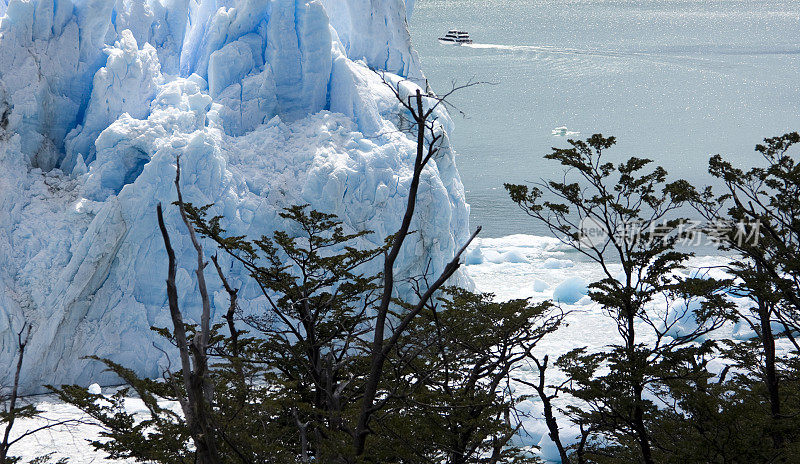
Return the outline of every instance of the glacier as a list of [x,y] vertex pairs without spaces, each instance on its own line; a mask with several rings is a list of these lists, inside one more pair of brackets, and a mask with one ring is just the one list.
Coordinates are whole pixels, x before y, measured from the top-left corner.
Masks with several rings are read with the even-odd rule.
[[[149,327],[170,325],[165,293],[166,255],[156,224],[155,205],[175,201],[175,160],[180,156],[184,197],[196,205],[214,203],[211,213],[225,216],[224,225],[232,234],[256,236],[291,227],[278,214],[283,207],[301,203],[339,216],[349,231],[374,230],[360,245],[372,247],[397,230],[407,197],[415,146],[402,129],[403,112],[383,80],[394,83],[403,92],[414,92],[424,78],[406,26],[412,0],[0,0],[0,363],[4,368],[0,384],[9,385],[19,334],[25,323],[32,328],[22,374],[23,390],[34,393],[47,384],[110,384],[118,380],[98,363],[82,359],[88,355],[104,356],[135,369],[140,375],[157,376],[166,365],[168,347]],[[454,153],[447,143],[423,174],[414,224],[396,268],[402,277],[441,270],[468,236],[468,211]],[[166,208],[166,220],[177,254],[179,299],[187,318],[197,318],[200,306],[193,277],[193,251],[174,207]],[[222,257],[222,263],[237,287],[243,312],[263,311],[263,297],[235,263]],[[227,296],[216,276],[207,273],[214,308],[227,308]],[[445,131],[452,131],[452,122],[444,110],[437,113]]]

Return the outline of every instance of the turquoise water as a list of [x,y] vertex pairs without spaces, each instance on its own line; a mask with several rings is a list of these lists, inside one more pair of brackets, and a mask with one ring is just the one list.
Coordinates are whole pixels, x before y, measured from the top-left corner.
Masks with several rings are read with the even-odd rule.
[[[470,79],[495,83],[463,90],[451,100],[467,117],[454,114],[456,129],[452,139],[459,154],[458,164],[471,206],[471,224],[484,226],[483,236],[502,236],[515,233],[546,234],[544,230],[518,210],[502,188],[503,182],[533,181],[561,174],[561,169],[541,157],[553,146],[566,146],[566,137],[552,136],[551,129],[563,125],[583,138],[597,132],[618,137],[618,147],[608,153],[614,160],[633,155],[649,157],[666,167],[675,178],[685,178],[700,186],[710,182],[706,170],[709,154],[722,153],[743,166],[759,162],[752,148],[765,137],[800,129],[800,1],[682,1],[418,0],[410,24],[413,41],[431,85],[438,93]],[[435,39],[453,27],[468,30],[475,42],[473,47],[440,45]]]

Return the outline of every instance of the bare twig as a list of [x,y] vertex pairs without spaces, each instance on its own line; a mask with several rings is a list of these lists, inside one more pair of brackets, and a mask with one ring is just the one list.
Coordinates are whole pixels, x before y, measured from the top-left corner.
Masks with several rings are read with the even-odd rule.
[[[434,98],[436,103],[425,109],[423,97],[419,87],[413,97],[409,96],[407,101],[401,95],[399,89],[388,83],[382,78],[396,98],[410,113],[416,125],[416,157],[405,212],[398,232],[392,237],[390,250],[384,255],[383,286],[381,300],[376,312],[374,332],[370,350],[370,369],[365,382],[363,398],[354,435],[354,450],[357,457],[363,454],[367,437],[370,433],[369,423],[373,413],[376,412],[376,402],[377,390],[387,356],[411,322],[440,288],[459,268],[461,255],[481,230],[480,226],[445,267],[439,277],[422,295],[416,305],[404,316],[396,327],[390,329],[389,338],[386,337],[387,320],[390,314],[390,307],[395,287],[394,266],[410,229],[411,222],[416,208],[418,188],[423,170],[437,149],[437,143],[442,137],[433,133],[435,120],[429,121],[435,109],[456,91],[478,83],[471,83],[454,89],[443,96]],[[431,131],[431,139],[426,142],[426,131]],[[385,399],[379,403],[385,404]]]
[[158,222],[168,255],[169,261],[167,288],[169,307],[177,346],[181,360],[185,396],[178,391],[176,393],[182,408],[187,425],[196,447],[197,461],[202,464],[215,464],[219,462],[214,428],[209,413],[209,405],[213,398],[213,388],[208,376],[208,346],[210,335],[210,300],[205,282],[204,269],[207,264],[204,260],[202,246],[197,239],[193,226],[188,218],[180,187],[180,156],[176,162],[175,186],[177,191],[179,211],[197,255],[197,266],[196,273],[202,305],[200,331],[196,333],[192,342],[188,342],[183,320],[178,303],[176,280],[177,264],[164,221],[161,203],[157,207]]

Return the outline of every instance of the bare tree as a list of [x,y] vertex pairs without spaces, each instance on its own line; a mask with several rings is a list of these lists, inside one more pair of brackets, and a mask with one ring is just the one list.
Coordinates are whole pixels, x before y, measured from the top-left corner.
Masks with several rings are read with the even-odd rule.
[[[391,327],[387,324],[395,288],[395,275],[394,266],[410,229],[416,206],[418,189],[423,170],[440,149],[443,132],[434,115],[436,110],[445,104],[447,98],[458,90],[478,84],[471,82],[461,86],[454,86],[452,90],[440,97],[423,96],[421,91],[418,87],[414,95],[402,96],[399,82],[397,87],[387,83],[397,100],[410,115],[413,124],[411,130],[416,130],[416,153],[407,202],[400,228],[391,238],[391,246],[384,256],[382,297],[376,311],[375,326],[371,343],[370,362],[370,370],[365,383],[364,396],[354,435],[354,448],[356,457],[364,452],[366,440],[370,433],[369,426],[373,414],[382,407],[380,402],[376,402],[377,391],[387,357],[411,322],[425,307],[432,297],[459,268],[461,256],[480,231],[482,227],[478,227],[430,286],[420,295],[417,303],[401,317],[399,323]],[[426,100],[433,103],[426,106]]]
[[[417,301],[401,310],[396,306],[397,281],[394,267],[411,228],[423,171],[440,151],[445,135],[437,118],[438,110],[448,104],[446,99],[456,91],[478,84],[472,81],[462,86],[455,86],[442,97],[425,95],[417,88],[414,95],[401,96],[401,88],[386,83],[412,120],[411,130],[416,140],[416,150],[408,196],[400,228],[377,253],[366,252],[343,263],[340,270],[308,268],[310,260],[317,259],[318,247],[327,247],[328,240],[338,243],[346,239],[358,237],[368,232],[347,236],[337,232],[329,239],[321,238],[322,233],[337,228],[332,216],[317,212],[305,213],[304,206],[289,207],[282,216],[296,221],[308,236],[308,249],[297,248],[289,237],[279,233],[278,248],[266,237],[251,243],[241,237],[224,237],[218,219],[205,220],[206,208],[196,208],[183,202],[179,187],[180,165],[177,170],[178,205],[198,255],[197,273],[203,309],[200,331],[191,343],[187,341],[178,305],[175,284],[175,260],[159,205],[159,222],[170,259],[168,293],[177,346],[181,355],[184,388],[187,394],[182,403],[193,439],[197,443],[198,455],[205,452],[212,460],[214,430],[212,423],[205,413],[211,393],[206,384],[209,317],[208,298],[204,283],[202,250],[195,236],[195,229],[215,242],[250,273],[264,294],[272,313],[281,324],[279,329],[271,328],[272,320],[253,318],[246,319],[247,324],[274,340],[292,341],[304,347],[313,386],[314,406],[329,414],[332,426],[352,437],[352,449],[345,455],[356,458],[364,453],[367,438],[372,432],[370,425],[374,414],[395,398],[392,394],[378,396],[378,388],[384,378],[384,364],[412,322],[459,268],[462,255],[480,231],[480,226],[456,252],[444,268],[418,296]],[[333,340],[319,336],[318,327],[332,298],[347,298],[335,290],[316,307],[314,294],[336,288],[336,282],[344,278],[364,279],[349,272],[382,253],[384,258],[382,281],[363,302],[364,307],[353,315],[353,328],[345,330],[343,341],[337,352],[325,352]],[[301,284],[292,290],[292,304],[286,307],[274,299],[271,284],[279,283],[278,294],[288,279],[286,265],[277,254],[280,247],[288,259],[298,265]],[[354,384],[355,379],[338,379],[355,344],[366,347],[367,373]],[[296,409],[293,413],[303,447],[301,459],[308,458],[312,430]],[[236,352],[236,331],[233,326],[236,292],[228,283],[216,260],[217,271],[231,299],[231,305],[226,316]],[[345,402],[361,401],[352,423],[346,423],[341,414]],[[358,398],[342,397],[345,389],[359,390]],[[258,251],[265,252],[268,264],[266,268],[261,265]],[[357,323],[369,314],[369,325]],[[315,275],[317,271],[330,276]]]
[[[197,266],[196,273],[202,305],[200,328],[191,341],[188,340],[183,319],[179,306],[176,282],[177,263],[163,217],[162,204],[157,205],[158,221],[169,259],[167,286],[168,303],[173,326],[173,334],[180,358],[184,393],[180,392],[180,387],[175,383],[175,393],[180,403],[189,430],[197,450],[197,461],[202,464],[215,464],[220,462],[218,455],[215,430],[210,415],[210,403],[213,397],[213,387],[208,377],[209,357],[208,353],[210,334],[210,301],[205,280],[204,269],[208,263],[204,260],[203,249],[188,218],[180,187],[180,158],[177,162],[175,183],[178,197],[177,205],[197,255]],[[231,304],[235,306],[235,296]]]
[[553,412],[553,401],[562,389],[564,384],[554,387],[552,393],[548,393],[546,382],[546,371],[548,367],[549,358],[546,354],[541,360],[537,357],[532,355],[528,357],[535,363],[538,370],[538,380],[536,383],[517,378],[514,380],[534,389],[542,402],[543,412],[550,439],[556,445],[562,464],[571,464],[572,462],[567,454],[567,450],[560,437],[560,430]]

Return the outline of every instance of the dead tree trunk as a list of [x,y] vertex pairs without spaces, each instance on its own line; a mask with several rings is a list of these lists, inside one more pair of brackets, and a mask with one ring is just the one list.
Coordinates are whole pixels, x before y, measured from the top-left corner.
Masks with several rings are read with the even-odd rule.
[[[411,115],[412,123],[416,125],[416,153],[412,178],[405,210],[401,226],[392,239],[391,249],[385,254],[384,263],[382,297],[376,313],[375,326],[370,349],[370,369],[365,383],[364,394],[353,437],[353,445],[355,456],[364,454],[367,438],[370,434],[370,423],[372,416],[382,406],[376,400],[385,362],[387,357],[414,317],[418,315],[433,296],[456,271],[460,265],[460,259],[466,248],[480,231],[480,226],[472,235],[445,268],[436,280],[420,297],[416,305],[401,318],[400,322],[386,333],[387,325],[395,285],[394,266],[409,230],[416,206],[418,190],[423,169],[437,152],[443,135],[437,132],[436,120],[432,116],[438,107],[445,104],[447,97],[457,90],[476,84],[471,82],[464,86],[456,87],[442,97],[430,97],[434,103],[426,110],[422,93],[418,88],[414,96],[402,97],[399,89],[387,83],[399,102]],[[426,141],[426,133],[431,135]]]
[[181,372],[185,394],[181,393],[179,387],[175,389],[191,436],[195,445],[197,462],[201,464],[216,464],[220,462],[218,454],[215,431],[210,414],[210,405],[213,398],[213,388],[208,375],[208,346],[210,334],[210,301],[205,282],[204,269],[207,264],[204,260],[202,247],[197,238],[193,227],[186,214],[179,183],[180,179],[180,158],[177,162],[175,183],[178,196],[178,205],[182,219],[189,232],[190,237],[197,254],[197,267],[196,272],[202,305],[200,328],[191,342],[188,341],[182,316],[179,308],[176,283],[177,263],[163,217],[162,207],[160,202],[157,207],[158,221],[169,259],[167,283],[167,291],[170,313],[173,325],[173,331],[181,362]]

